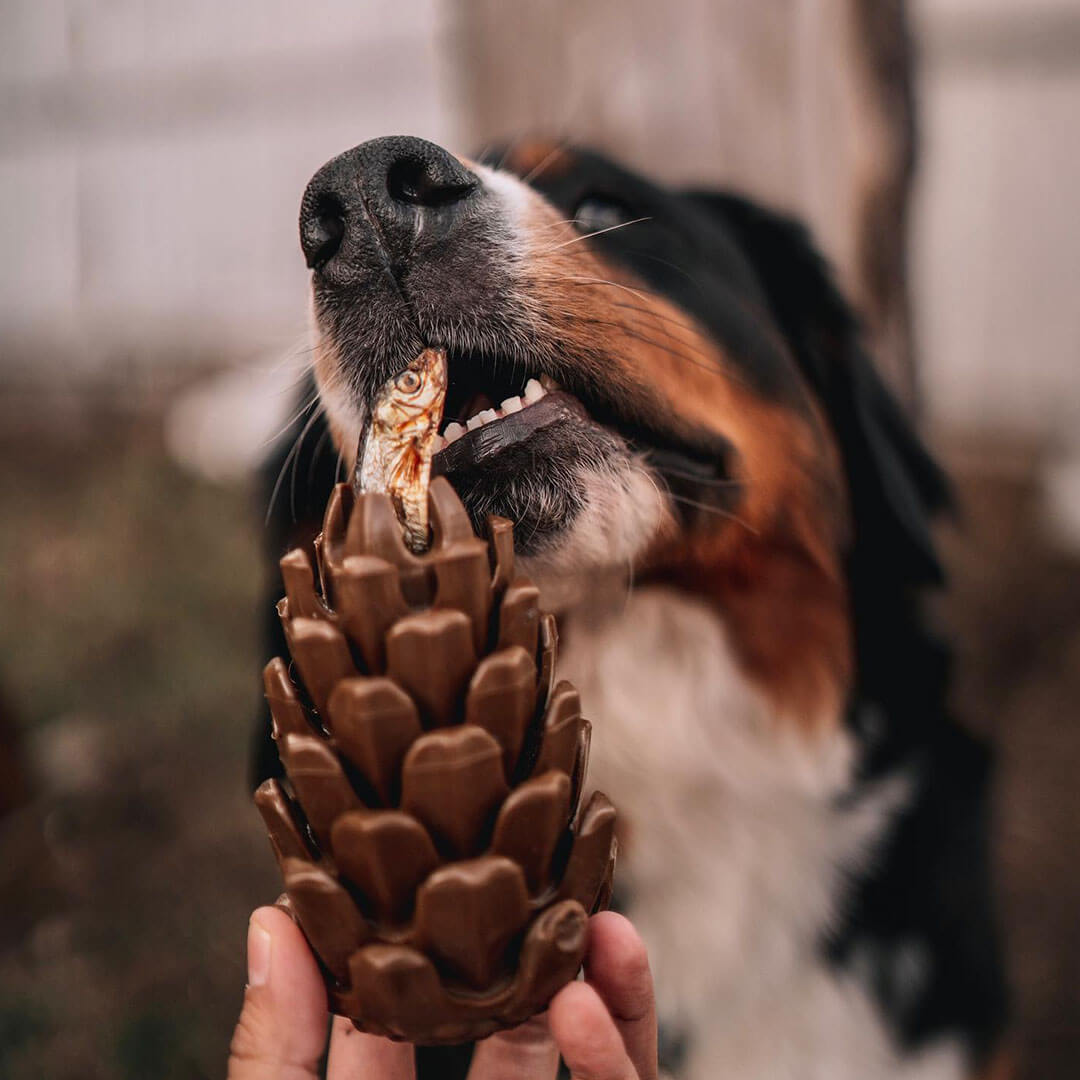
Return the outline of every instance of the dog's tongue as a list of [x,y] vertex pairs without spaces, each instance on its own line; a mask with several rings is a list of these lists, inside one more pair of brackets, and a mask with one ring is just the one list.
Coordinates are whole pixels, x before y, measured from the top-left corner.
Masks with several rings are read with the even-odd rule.
[[570,418],[579,418],[585,415],[585,409],[573,395],[560,391],[553,391],[532,405],[472,431],[451,443],[435,455],[432,464],[433,475],[453,474],[479,465],[489,458],[533,436],[538,430]]
[[469,419],[482,411],[495,408],[495,404],[487,394],[481,392],[473,395],[466,403],[459,416],[448,418],[464,425]]

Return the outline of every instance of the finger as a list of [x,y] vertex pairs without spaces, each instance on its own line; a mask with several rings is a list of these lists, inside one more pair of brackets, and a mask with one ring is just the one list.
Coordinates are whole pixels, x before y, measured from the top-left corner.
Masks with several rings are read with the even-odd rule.
[[327,1004],[323,980],[302,932],[284,912],[270,906],[257,909],[250,919],[247,942],[248,980],[241,1013],[231,1044],[227,1080],[314,1080],[326,1038]]
[[548,1026],[546,1014],[541,1014],[512,1029],[495,1034],[478,1044],[474,1053],[467,1080],[503,1080],[507,1077],[513,1077],[517,1080],[554,1080],[558,1066],[559,1052]]
[[549,1026],[573,1080],[639,1080],[615,1023],[597,992],[586,983],[572,982],[563,988],[552,1001],[548,1013]]
[[597,992],[610,1012],[632,1062],[643,1080],[653,1080],[657,1074],[657,1026],[654,988],[645,945],[630,922],[624,917],[613,912],[605,912],[593,917],[589,924],[589,940],[585,963],[586,980]]
[[332,1026],[326,1080],[414,1080],[414,1052],[412,1046],[362,1032],[356,1029],[349,1020],[335,1015]]

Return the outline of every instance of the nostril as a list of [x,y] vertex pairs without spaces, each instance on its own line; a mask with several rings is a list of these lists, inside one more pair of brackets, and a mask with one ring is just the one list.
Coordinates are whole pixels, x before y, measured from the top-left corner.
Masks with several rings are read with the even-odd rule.
[[387,190],[393,200],[407,204],[428,207],[440,207],[459,201],[469,195],[477,185],[474,180],[465,181],[440,178],[434,175],[428,163],[419,158],[405,158],[394,161],[387,173]]
[[425,243],[450,234],[464,216],[455,210],[483,192],[482,182],[460,160],[442,148],[415,137],[391,136],[362,143],[325,163],[310,180],[301,199],[298,222],[300,243],[307,266],[326,284],[352,282],[376,261],[382,269],[403,266],[412,255],[422,230]]
[[321,269],[339,250],[345,231],[345,210],[338,198],[332,194],[321,194],[315,201],[304,223],[303,242],[307,265],[311,269]]

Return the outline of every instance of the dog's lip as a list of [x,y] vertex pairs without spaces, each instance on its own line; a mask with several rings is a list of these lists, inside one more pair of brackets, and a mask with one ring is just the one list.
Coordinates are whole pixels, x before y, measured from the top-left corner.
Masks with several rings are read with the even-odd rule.
[[562,390],[551,390],[540,400],[517,412],[508,414],[495,422],[487,424],[463,435],[434,455],[432,465],[434,474],[451,473],[480,465],[511,447],[526,441],[542,429],[567,420],[588,420],[588,415],[584,406],[574,395]]

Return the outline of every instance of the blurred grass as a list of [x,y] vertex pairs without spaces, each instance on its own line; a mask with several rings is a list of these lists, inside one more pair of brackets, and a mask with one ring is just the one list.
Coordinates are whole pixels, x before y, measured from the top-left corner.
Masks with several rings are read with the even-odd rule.
[[22,729],[37,797],[0,825],[0,1076],[3,1080],[220,1077],[244,981],[242,945],[248,911],[277,894],[276,871],[246,792],[247,751],[259,690],[260,653],[258,608],[265,571],[260,542],[261,515],[248,488],[217,488],[181,472],[166,458],[155,423],[122,424],[107,418],[100,439],[24,439],[0,455],[0,500],[6,523],[0,535],[0,680]]
[[165,727],[220,716],[224,705],[251,694],[251,673],[257,647],[253,622],[263,569],[253,497],[244,489],[219,489],[180,473],[148,433],[135,431],[108,445],[5,454],[0,467],[0,499],[7,525],[0,533],[0,601],[5,615],[0,628],[0,674],[26,725],[40,725],[70,712],[95,711],[124,723]]

